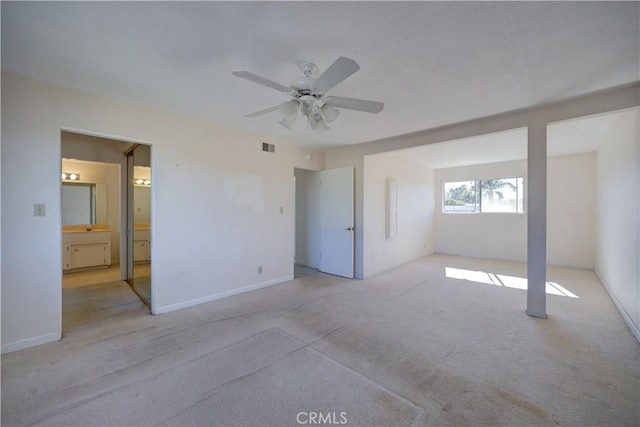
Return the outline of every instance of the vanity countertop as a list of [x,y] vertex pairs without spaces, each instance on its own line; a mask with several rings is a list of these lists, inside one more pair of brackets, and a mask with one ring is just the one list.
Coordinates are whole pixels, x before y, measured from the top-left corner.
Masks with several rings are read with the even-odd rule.
[[63,230],[63,234],[84,233],[94,233],[105,232],[109,232],[112,230],[108,229],[96,229],[92,230]]
[[87,225],[65,225],[62,229],[62,233],[84,233],[107,232],[112,231],[104,225],[93,225],[91,230],[87,230]]

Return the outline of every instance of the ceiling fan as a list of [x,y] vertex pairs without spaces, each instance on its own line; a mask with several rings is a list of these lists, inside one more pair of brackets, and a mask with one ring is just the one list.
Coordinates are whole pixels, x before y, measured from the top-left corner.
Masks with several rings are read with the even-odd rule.
[[255,117],[275,111],[279,109],[283,117],[279,123],[289,130],[293,130],[298,116],[307,116],[307,129],[317,133],[324,132],[330,128],[326,125],[332,122],[339,116],[341,108],[371,113],[379,113],[385,104],[381,102],[327,95],[327,92],[360,69],[359,65],[352,59],[340,56],[333,64],[320,75],[315,78],[314,74],[317,70],[317,66],[311,61],[298,61],[297,65],[305,75],[296,79],[286,86],[244,70],[232,71],[233,75],[289,94],[293,98],[275,106],[270,107],[245,115],[249,117]]

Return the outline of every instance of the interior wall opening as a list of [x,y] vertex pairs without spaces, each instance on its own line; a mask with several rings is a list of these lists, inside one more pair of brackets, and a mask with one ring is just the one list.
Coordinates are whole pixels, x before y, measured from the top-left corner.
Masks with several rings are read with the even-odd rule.
[[[133,291],[132,286],[125,281],[129,275],[128,262],[130,251],[127,244],[128,215],[127,192],[127,152],[134,144],[128,142],[62,130],[61,135],[61,206],[62,278],[61,282],[62,302],[62,325],[63,333],[85,324],[101,321],[125,309],[147,309],[143,302]],[[151,210],[148,202],[147,211]]]

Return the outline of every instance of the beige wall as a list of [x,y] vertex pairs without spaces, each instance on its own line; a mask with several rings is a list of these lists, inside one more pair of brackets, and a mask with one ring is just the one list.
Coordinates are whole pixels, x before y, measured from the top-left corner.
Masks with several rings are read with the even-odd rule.
[[[391,154],[379,154],[364,156],[364,277],[368,277],[432,253],[434,248],[434,175],[431,169],[413,162],[405,160]],[[389,178],[397,182],[397,235],[389,240],[386,236],[387,188]]]
[[[293,167],[317,170],[324,168],[324,153],[297,148],[274,139],[231,130],[149,109],[144,109],[81,92],[44,84],[2,72],[2,351],[11,351],[59,339],[61,335],[61,217],[60,213],[61,129],[77,130],[118,140],[152,143],[151,167],[153,171],[152,200],[153,221],[152,238],[152,311],[161,313],[287,280],[293,276],[294,238]],[[33,217],[34,203],[46,204],[47,216]],[[266,153],[261,150],[262,141],[276,144],[276,153]],[[263,274],[258,274],[257,266],[262,266]],[[36,260],[39,268],[31,268]]]
[[640,340],[640,150],[639,119],[640,109],[635,108],[627,111],[613,131],[609,134],[597,153],[596,162],[596,188],[597,200],[596,237],[597,247],[595,264],[597,273],[637,338]]

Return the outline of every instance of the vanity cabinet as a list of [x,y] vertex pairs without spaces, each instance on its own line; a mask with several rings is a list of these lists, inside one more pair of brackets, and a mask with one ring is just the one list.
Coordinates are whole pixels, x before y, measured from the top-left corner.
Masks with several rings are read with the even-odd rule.
[[63,233],[62,246],[62,263],[64,271],[84,268],[108,266],[111,265],[111,232],[108,230],[94,231],[68,232]]
[[141,229],[137,230],[134,230],[133,247],[133,262],[149,261],[151,259],[150,248],[150,230],[146,229]]

